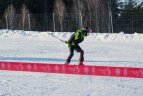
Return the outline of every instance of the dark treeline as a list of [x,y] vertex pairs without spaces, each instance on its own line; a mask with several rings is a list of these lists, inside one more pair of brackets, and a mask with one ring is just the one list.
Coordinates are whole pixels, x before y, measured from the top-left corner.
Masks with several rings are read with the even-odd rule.
[[117,32],[122,30],[123,32],[132,33],[136,32],[141,33],[143,33],[143,1],[141,4],[137,4],[135,1],[137,0],[129,0],[127,4],[125,5],[121,4],[123,3],[116,2],[114,9],[112,9],[113,18],[114,32]]
[[26,30],[51,31],[73,31],[77,28],[81,26],[87,26],[87,25],[92,28],[94,32],[119,32],[123,31],[127,33],[135,33],[133,32],[143,33],[143,4],[139,4],[138,6],[134,0],[128,0],[130,1],[126,4],[119,2],[121,0],[0,0],[0,29],[22,29]]
[[27,6],[31,13],[36,14],[40,14],[45,13],[45,6],[46,8],[47,13],[48,12],[52,12],[53,10],[53,8],[54,0],[0,0],[0,10],[1,8],[0,12],[1,14],[4,13],[5,9],[11,4],[13,4],[16,8],[17,10],[24,4]]

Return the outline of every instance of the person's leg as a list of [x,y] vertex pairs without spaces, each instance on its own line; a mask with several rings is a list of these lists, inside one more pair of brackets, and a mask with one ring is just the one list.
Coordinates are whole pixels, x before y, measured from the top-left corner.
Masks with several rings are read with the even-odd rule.
[[71,60],[72,56],[73,58],[74,52],[74,46],[70,46],[69,49],[70,54],[69,55],[65,63],[65,64],[69,64]]
[[78,44],[75,48],[76,51],[80,53],[79,64],[79,65],[83,65],[84,59],[84,52]]

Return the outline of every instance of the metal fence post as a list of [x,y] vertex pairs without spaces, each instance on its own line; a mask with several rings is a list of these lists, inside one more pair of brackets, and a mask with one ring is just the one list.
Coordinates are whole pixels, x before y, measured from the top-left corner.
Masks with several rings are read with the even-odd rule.
[[9,28],[8,23],[8,19],[7,12],[5,16],[7,29]]
[[55,33],[55,14],[53,12],[53,30]]
[[31,30],[31,23],[30,14],[28,14],[28,18],[29,30]]

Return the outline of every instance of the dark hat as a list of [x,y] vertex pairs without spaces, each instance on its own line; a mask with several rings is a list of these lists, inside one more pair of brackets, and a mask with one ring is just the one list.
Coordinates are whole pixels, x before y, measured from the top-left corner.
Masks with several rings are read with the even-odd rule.
[[83,27],[83,29],[85,32],[89,32],[90,31],[89,27],[85,26],[87,27]]

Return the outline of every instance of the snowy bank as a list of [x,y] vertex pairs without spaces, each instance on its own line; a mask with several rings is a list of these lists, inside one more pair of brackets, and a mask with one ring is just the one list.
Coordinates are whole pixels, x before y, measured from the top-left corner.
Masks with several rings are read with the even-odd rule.
[[[33,39],[38,40],[46,40],[50,38],[51,38],[51,34],[55,35],[56,36],[61,39],[66,40],[71,36],[72,32],[48,32],[50,31],[45,32],[31,31],[15,30],[0,30],[0,38],[4,38],[17,39],[30,39],[35,40]],[[128,42],[132,41],[137,42],[142,42],[143,40],[143,34],[136,33],[132,34],[125,34],[122,32],[120,33],[90,33],[90,36],[86,37],[88,38],[86,39],[91,38],[97,41],[118,41],[122,42],[123,40],[123,42],[127,41]]]

